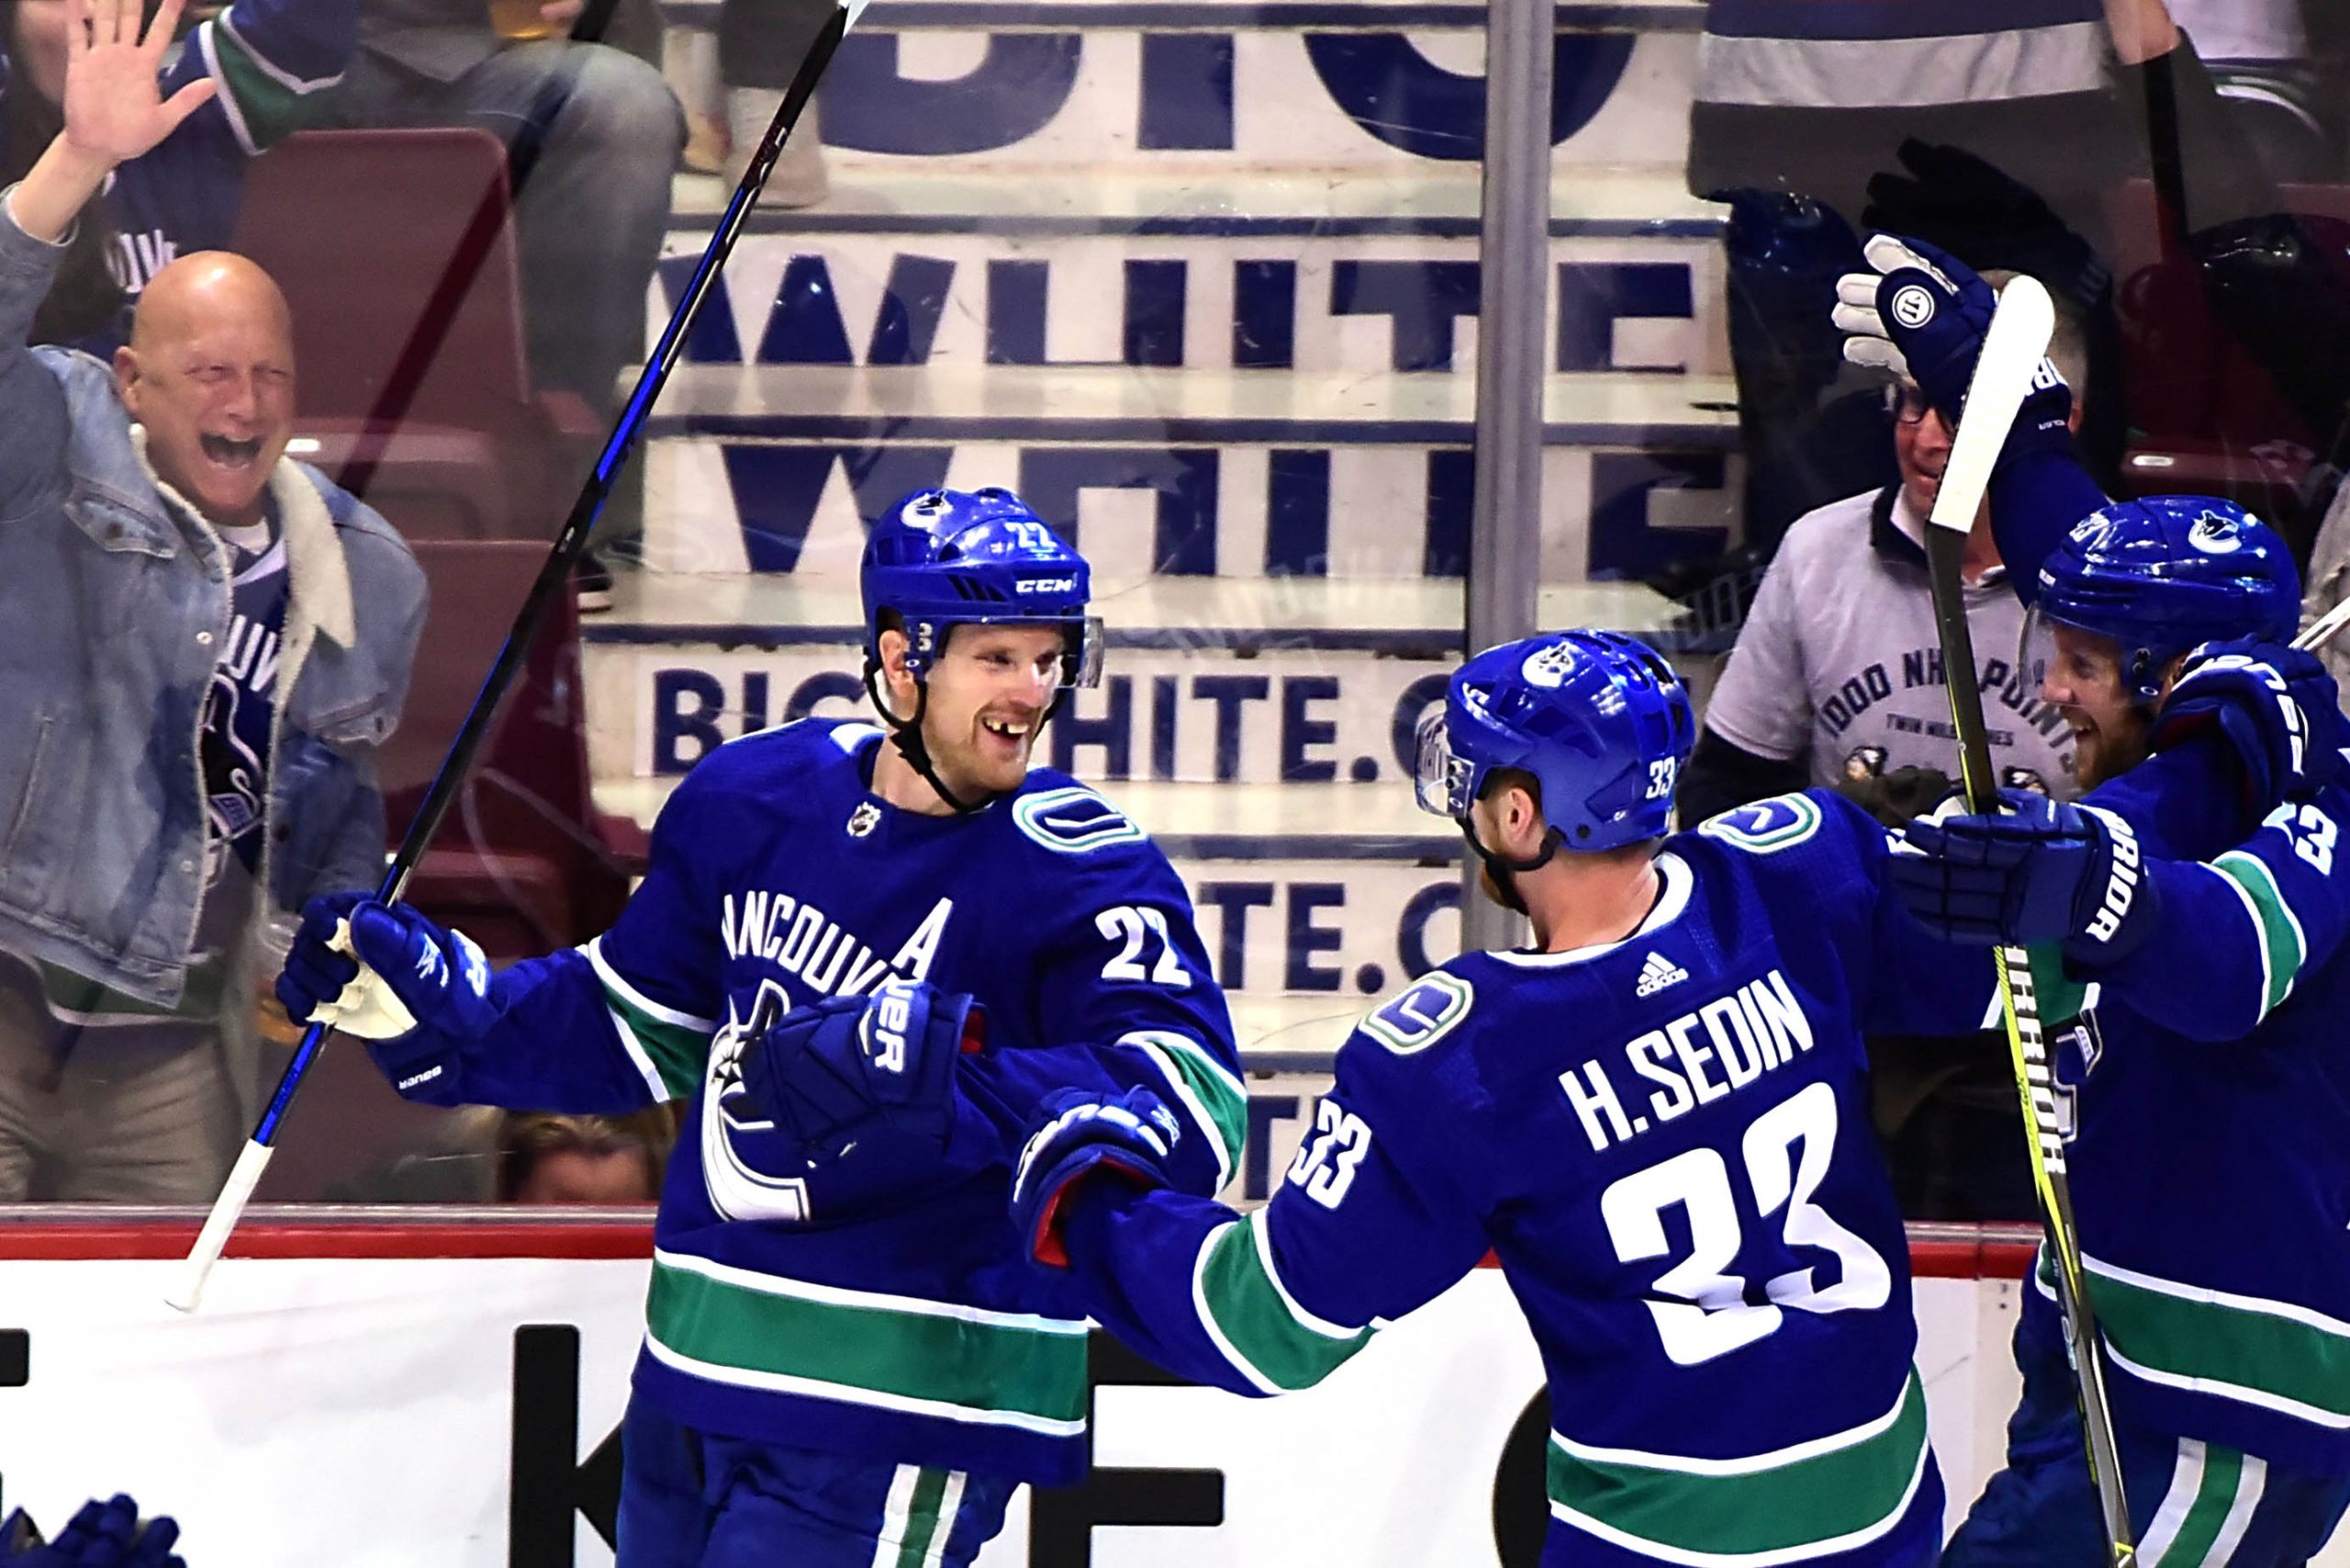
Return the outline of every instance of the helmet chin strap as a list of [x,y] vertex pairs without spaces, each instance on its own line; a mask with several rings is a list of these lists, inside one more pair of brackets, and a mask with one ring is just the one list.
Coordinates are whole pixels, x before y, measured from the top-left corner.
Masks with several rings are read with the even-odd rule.
[[878,660],[868,659],[866,671],[867,692],[890,730],[891,742],[934,793],[957,815],[974,814],[990,805],[998,797],[992,791],[969,801],[959,797],[941,779],[921,734],[921,725],[927,710],[927,682],[916,678],[917,705],[911,720],[901,720],[891,711],[879,684],[880,666]]
[[1502,906],[1521,916],[1530,913],[1515,882],[1516,874],[1536,870],[1550,863],[1564,838],[1555,827],[1547,832],[1540,853],[1530,858],[1518,860],[1489,849],[1479,841],[1472,818],[1465,816],[1456,819],[1466,843],[1483,864],[1496,887]]

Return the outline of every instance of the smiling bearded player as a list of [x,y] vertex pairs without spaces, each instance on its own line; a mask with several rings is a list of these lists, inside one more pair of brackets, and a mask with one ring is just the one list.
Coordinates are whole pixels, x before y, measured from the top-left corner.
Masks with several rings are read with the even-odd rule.
[[[694,1102],[661,1199],[648,1327],[626,1425],[618,1559],[627,1568],[965,1564],[994,1533],[1019,1483],[1074,1480],[1084,1461],[1087,1324],[1062,1284],[1027,1269],[1006,1215],[1012,1160],[1046,1095],[1073,1086],[1104,1096],[1147,1087],[1186,1123],[1178,1185],[1204,1195],[1224,1184],[1239,1152],[1246,1107],[1227,1018],[1180,880],[1140,828],[1067,775],[1030,766],[1031,748],[1069,688],[1092,681],[1100,627],[1086,613],[1088,566],[1007,490],[910,496],[873,528],[863,566],[869,687],[887,725],[813,718],[720,746],[679,784],[655,827],[648,874],[612,929],[583,947],[489,972],[476,948],[410,911],[350,894],[314,902],[280,983],[288,1009],[362,1036],[395,1085],[411,1099],[610,1113],[682,1097]],[[335,948],[343,923],[365,971]]]

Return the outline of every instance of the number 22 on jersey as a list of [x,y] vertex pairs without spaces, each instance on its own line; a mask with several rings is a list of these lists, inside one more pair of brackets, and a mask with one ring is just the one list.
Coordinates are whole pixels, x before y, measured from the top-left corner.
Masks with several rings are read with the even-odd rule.
[[1780,1229],[1785,1247],[1823,1249],[1837,1259],[1840,1277],[1832,1285],[1815,1286],[1812,1267],[1796,1268],[1763,1282],[1761,1305],[1749,1300],[1750,1281],[1726,1271],[1741,1248],[1741,1226],[1731,1174],[1720,1150],[1698,1147],[1613,1182],[1600,1196],[1601,1215],[1618,1260],[1630,1265],[1670,1254],[1663,1215],[1676,1205],[1684,1211],[1690,1238],[1688,1253],[1653,1278],[1647,1302],[1666,1355],[1678,1365],[1696,1365],[1765,1338],[1780,1326],[1785,1309],[1827,1314],[1880,1307],[1890,1298],[1891,1273],[1882,1256],[1812,1201],[1829,1170],[1836,1141],[1838,1106],[1831,1085],[1817,1081],[1756,1118],[1745,1130],[1740,1153],[1755,1213],[1766,1220],[1785,1209]]

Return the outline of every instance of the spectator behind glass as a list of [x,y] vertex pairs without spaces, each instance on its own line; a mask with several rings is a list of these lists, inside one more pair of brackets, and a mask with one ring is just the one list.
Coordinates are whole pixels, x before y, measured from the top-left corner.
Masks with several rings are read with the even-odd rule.
[[[1922,546],[1923,532],[1950,451],[1950,431],[1912,386],[1893,389],[1897,483],[1820,507],[1795,522],[1769,570],[1710,701],[1677,798],[1682,821],[1691,823],[1751,800],[1816,784],[1865,783],[1918,766],[1953,777],[1957,771]],[[2004,583],[1986,518],[1978,516],[1964,555],[1969,627],[1979,659],[1995,763],[2004,782],[2071,797],[2071,737],[2060,716],[2039,702],[2039,665],[2047,655],[2044,633],[2031,652],[2031,670],[2015,669],[2024,611]],[[2051,353],[2069,381],[2083,372],[2077,327],[2067,319]]]
[[[540,387],[576,392],[601,413],[616,409],[619,372],[644,349],[646,291],[669,216],[670,182],[685,139],[683,114],[658,70],[620,49],[556,36],[517,40],[494,31],[487,0],[359,0],[359,50],[330,106],[335,123],[352,127],[475,126],[506,143],[516,190],[515,211],[530,363]],[[568,26],[581,13],[580,0],[555,0],[538,8],[541,21]],[[527,21],[528,7],[500,4]]]
[[[738,183],[776,114],[793,76],[835,7],[831,0],[722,0],[718,35],[719,69],[725,88],[727,153],[721,170],[727,184]],[[817,204],[828,194],[829,181],[822,157],[816,101],[811,99],[803,110],[763,193],[763,203],[795,209]]]
[[162,99],[157,73],[180,5],[166,0],[143,43],[137,4],[69,0],[63,130],[0,202],[0,589],[12,634],[0,644],[0,804],[13,824],[0,852],[0,1199],[199,1203],[216,1192],[258,1097],[258,974],[272,919],[322,889],[379,875],[386,833],[373,756],[396,724],[424,612],[424,580],[411,554],[386,521],[313,470],[283,458],[295,410],[290,322],[274,284],[249,261],[211,252],[181,257],[152,275],[112,368],[78,352],[26,348],[24,331],[65,251],[62,237],[118,167],[150,151],[210,100],[216,84],[200,80]]
[[[1898,482],[1815,509],[1790,527],[1713,694],[1676,802],[1684,824],[1754,799],[1818,784],[1835,786],[1894,826],[1937,804],[1958,772],[1922,538],[1951,450],[1951,431],[1912,384],[1889,389]],[[1872,1037],[1871,1107],[1906,1217],[1916,1219],[2013,1219],[2034,1212],[2015,1093],[2000,1036]],[[1963,560],[1965,602],[1998,783],[2072,798],[2075,742],[2062,713],[2040,700],[2040,679],[2051,645],[2043,630],[2023,649],[2024,610],[2005,581],[1985,510],[1976,517]],[[2068,379],[2079,386],[2085,353],[2077,319],[2065,314],[2051,354]]]
[[[358,0],[233,0],[192,28],[161,72],[164,93],[209,80],[216,93],[155,149],[124,164],[88,215],[60,272],[58,288],[34,326],[32,342],[72,342],[104,359],[128,339],[130,306],[155,274],[179,255],[227,247],[238,216],[248,159],[308,123],[349,62],[355,45]],[[62,125],[69,0],[0,0],[0,45],[8,56],[5,111],[7,141],[0,185],[21,177]]]
[[2302,0],[2168,0],[2167,8],[2177,26],[2191,37],[2221,98],[2227,104],[2271,177],[2281,182],[2320,182],[2337,178],[2342,166],[2338,110],[2313,59]]
[[657,1106],[622,1115],[575,1115],[543,1113],[506,1113],[500,1117],[496,1198],[498,1202],[525,1204],[611,1204],[650,1203],[656,1200],[677,1126],[673,1106]]

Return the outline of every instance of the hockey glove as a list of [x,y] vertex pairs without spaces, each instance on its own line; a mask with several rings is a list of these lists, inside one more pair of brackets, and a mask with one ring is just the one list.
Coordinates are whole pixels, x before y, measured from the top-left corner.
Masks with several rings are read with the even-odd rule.
[[2154,888],[2145,880],[2136,837],[2126,823],[2109,812],[2060,802],[2034,792],[2011,789],[2000,792],[2005,811],[1996,815],[1968,815],[1960,799],[1911,824],[1897,843],[1887,870],[1896,897],[1922,925],[1951,941],[1978,945],[2062,943],[2066,958],[2095,966],[2116,962],[2151,934]]
[[1111,1100],[1085,1091],[1067,1090],[1046,1097],[1041,1105],[1046,1118],[1028,1137],[1016,1168],[1011,1200],[1012,1220],[1028,1256],[1039,1264],[1066,1270],[1069,1263],[1061,1228],[1068,1215],[1069,1203],[1082,1182],[1100,1175],[1111,1176],[1146,1193],[1171,1185],[1168,1166],[1181,1133],[1177,1119],[1154,1092],[1136,1087]]
[[435,1104],[459,1104],[457,1057],[465,1046],[487,1034],[500,1017],[490,970],[479,948],[462,934],[442,929],[407,905],[383,905],[368,894],[339,893],[311,899],[274,989],[289,1017],[303,1023],[321,1023],[359,1037],[397,1091],[405,1098]]
[[134,1499],[119,1493],[107,1502],[89,1501],[78,1511],[55,1541],[45,1543],[28,1515],[19,1508],[0,1527],[0,1563],[9,1568],[186,1568],[182,1558],[171,1551],[180,1534],[176,1523],[166,1517],[141,1523]]
[[788,1014],[761,1036],[747,1043],[737,1065],[744,1091],[755,1109],[796,1139],[811,1161],[836,1159],[861,1139],[885,1136],[916,1141],[928,1152],[946,1148],[956,1123],[954,1065],[960,1055],[978,1052],[984,1041],[984,1013],[968,995],[943,993],[917,981],[890,980],[864,996],[833,997]]
[[2258,639],[2246,638],[2204,644],[2188,654],[2179,677],[2163,701],[2151,734],[2152,749],[2162,750],[2215,730],[2232,747],[2244,769],[2249,814],[2261,818],[2289,796],[2323,785],[2341,773],[2344,725],[2334,680],[2312,654]]
[[[1840,277],[1832,320],[1848,334],[1843,357],[1855,364],[1911,377],[1954,431],[1998,299],[1993,290],[1964,263],[1930,244],[1879,233],[1869,238],[1863,250],[1874,271]],[[1999,459],[2001,465],[2034,450],[2070,451],[2071,389],[2044,359],[2031,390],[2020,409]]]

